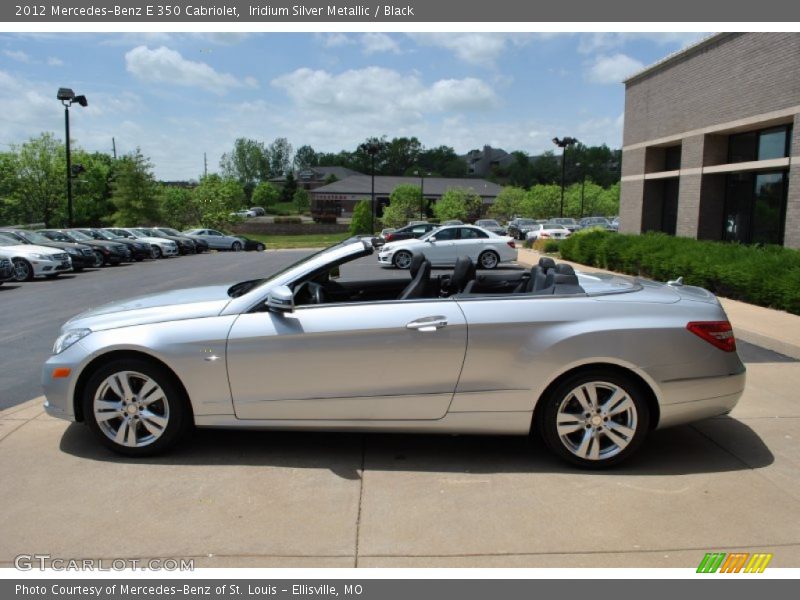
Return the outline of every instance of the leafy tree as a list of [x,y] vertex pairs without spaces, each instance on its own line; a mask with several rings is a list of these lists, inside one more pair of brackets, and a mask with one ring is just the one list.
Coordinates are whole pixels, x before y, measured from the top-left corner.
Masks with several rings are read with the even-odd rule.
[[452,147],[442,145],[434,148],[426,149],[420,152],[418,163],[422,171],[431,173],[438,176],[459,178],[467,176],[467,165],[465,161],[457,155]]
[[303,145],[297,149],[294,158],[294,165],[295,169],[300,170],[318,166],[319,157],[316,151],[310,145]]
[[365,235],[372,234],[372,224],[371,199],[364,199],[357,203],[354,209],[350,226],[350,235]]
[[72,153],[72,165],[81,165],[84,170],[73,179],[74,219],[76,224],[87,226],[101,226],[110,224],[109,218],[115,210],[111,199],[112,193],[112,181],[115,176],[116,168],[112,157],[107,154],[98,152],[88,153],[79,149]]
[[113,215],[113,222],[120,226],[129,226],[144,225],[158,222],[160,215],[158,200],[158,186],[152,171],[153,167],[148,158],[142,155],[141,150],[137,148],[135,152],[124,156],[117,161],[116,170],[112,187],[112,201],[117,210]]
[[507,186],[502,189],[489,209],[489,215],[495,218],[507,221],[514,217],[519,211],[519,207],[526,195],[526,191],[519,187]]
[[523,217],[540,219],[554,217],[559,215],[561,189],[559,185],[553,184],[546,185],[535,185],[526,193],[524,198],[517,205],[518,215]]
[[476,193],[469,189],[459,188],[451,188],[446,191],[434,206],[434,213],[440,221],[451,220],[449,219],[471,220],[479,216],[482,206],[482,200]]
[[298,186],[295,178],[293,172],[290,171],[286,176],[285,182],[281,192],[280,198],[281,202],[293,202],[294,195],[298,188]]
[[418,162],[420,154],[422,150],[422,145],[416,137],[410,138],[403,137],[399,138],[394,138],[386,144],[385,151],[385,162],[382,168],[382,173],[388,175],[403,175],[407,170]]
[[13,185],[14,191],[12,198],[13,212],[17,220],[28,223],[43,221],[47,227],[63,223],[66,204],[65,147],[50,133],[43,133],[19,146],[12,146],[12,152],[16,155],[14,159],[6,162],[6,168],[12,168],[16,175]]
[[244,206],[246,198],[243,187],[237,180],[230,178],[223,178],[218,175],[214,174],[202,178],[199,185],[192,192],[192,200],[200,216],[200,226],[221,229],[238,219],[230,215]]
[[310,207],[310,196],[307,190],[299,187],[294,194],[292,200],[295,208],[298,213],[305,213],[309,211]]
[[260,182],[256,187],[253,192],[251,200],[254,205],[262,207],[268,207],[273,205],[280,200],[281,192],[274,185],[269,182]]
[[233,151],[223,154],[220,161],[220,166],[224,177],[237,180],[243,187],[248,198],[258,182],[267,180],[270,176],[270,154],[262,142],[246,138],[239,138],[235,141]]
[[411,219],[418,218],[424,211],[420,187],[409,184],[403,184],[396,187],[391,193],[389,205],[384,209],[383,216],[383,222],[386,227],[399,227],[403,226]]
[[[276,138],[268,147],[265,154],[268,160],[270,177],[280,177],[289,172],[292,162],[292,147],[286,138]],[[268,179],[264,176],[261,180]]]
[[333,173],[331,173],[325,178],[324,183],[326,185],[333,183],[339,180],[339,178]]
[[193,225],[198,224],[202,221],[202,215],[195,202],[194,202],[192,190],[180,187],[162,185],[159,191],[162,219],[169,226],[181,230]]

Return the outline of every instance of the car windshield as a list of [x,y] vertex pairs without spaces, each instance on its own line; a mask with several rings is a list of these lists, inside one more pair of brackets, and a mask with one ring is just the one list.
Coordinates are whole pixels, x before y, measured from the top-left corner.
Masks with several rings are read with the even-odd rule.
[[172,236],[179,236],[181,235],[177,230],[169,228],[159,228],[155,230]]
[[130,230],[135,234],[138,234],[137,238],[138,237],[145,237],[149,236],[154,237],[152,236],[157,237],[152,230],[147,229],[143,228],[136,228],[138,229],[134,229]]
[[527,226],[536,224],[536,221],[532,219],[520,219],[517,221],[518,225],[522,225]]
[[23,245],[23,242],[7,236],[0,234],[0,246],[4,246]]
[[35,244],[46,244],[52,241],[45,236],[37,232],[25,231],[21,231],[16,234],[29,242]]
[[69,232],[69,235],[73,238],[77,240],[84,241],[91,241],[94,239],[89,236],[79,231],[74,231],[74,230]]
[[185,235],[196,235],[203,230],[195,229],[190,229],[192,230],[187,230],[182,233]]
[[52,240],[63,242],[73,242],[73,239],[69,235],[64,232],[56,231],[49,231],[46,236]]
[[493,220],[481,220],[476,222],[476,225],[484,227],[499,227],[499,223],[497,221]]

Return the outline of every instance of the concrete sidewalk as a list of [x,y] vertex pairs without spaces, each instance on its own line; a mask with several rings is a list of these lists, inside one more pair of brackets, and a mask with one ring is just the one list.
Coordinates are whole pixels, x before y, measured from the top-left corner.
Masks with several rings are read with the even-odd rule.
[[[736,337],[750,343],[796,359],[800,359],[800,316],[724,298],[719,298],[733,326]],[[520,248],[518,258],[520,264],[531,266],[538,263],[541,254],[533,250]],[[576,270],[588,272],[609,272],[605,270],[559,259],[558,261],[572,264]]]

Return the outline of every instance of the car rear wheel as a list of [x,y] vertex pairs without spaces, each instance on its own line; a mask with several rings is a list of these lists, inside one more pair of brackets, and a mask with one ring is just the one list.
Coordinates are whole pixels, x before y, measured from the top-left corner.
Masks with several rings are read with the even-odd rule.
[[96,249],[93,253],[93,262],[92,266],[95,268],[101,268],[104,264],[104,258],[102,252]]
[[640,384],[629,377],[613,371],[599,369],[578,373],[565,379],[542,401],[546,402],[538,418],[538,429],[547,446],[561,459],[587,469],[599,469],[614,466],[625,460],[640,447],[649,429],[650,415],[645,393]]
[[242,249],[242,244],[237,241],[232,244],[231,249],[232,251],[237,252],[241,251]]
[[395,253],[393,260],[394,266],[399,269],[408,269],[410,266],[412,261],[412,257],[411,253],[407,251],[402,250]]
[[89,427],[102,443],[117,453],[136,457],[153,455],[164,451],[175,444],[191,425],[191,417],[186,400],[174,377],[164,368],[144,360],[136,359],[116,360],[101,367],[90,378],[84,391],[83,404],[85,419]]
[[482,252],[478,259],[478,263],[481,268],[490,270],[496,268],[499,263],[499,256],[496,252],[489,250]]
[[161,258],[162,254],[161,250],[158,246],[154,245],[151,248],[151,258],[156,259],[157,259]]
[[259,242],[256,246],[256,251],[258,251],[260,252],[265,250],[265,248],[264,244],[260,243]]
[[14,258],[12,262],[14,269],[14,281],[20,282],[33,280],[34,272],[32,265],[26,260],[22,258]]

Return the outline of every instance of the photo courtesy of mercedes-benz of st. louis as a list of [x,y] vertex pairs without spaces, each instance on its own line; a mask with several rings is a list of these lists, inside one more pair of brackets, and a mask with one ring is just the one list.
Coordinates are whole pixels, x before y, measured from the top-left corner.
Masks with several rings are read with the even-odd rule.
[[480,268],[470,256],[458,256],[452,269],[432,271],[425,240],[416,244],[407,271],[375,269],[372,279],[358,278],[368,271],[347,264],[375,253],[371,239],[352,238],[305,258],[268,278],[156,294],[108,304],[76,316],[64,325],[42,373],[48,414],[86,423],[98,440],[119,453],[139,457],[167,450],[191,427],[528,435],[541,438],[552,452],[575,465],[589,468],[616,465],[637,451],[650,430],[728,413],[737,404],[745,384],[745,373],[727,317],[715,295],[677,280],[664,284],[616,275],[575,272],[570,265],[543,258],[532,268]]

